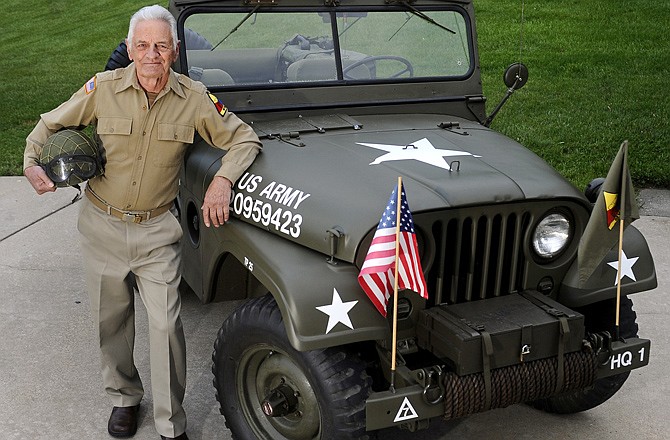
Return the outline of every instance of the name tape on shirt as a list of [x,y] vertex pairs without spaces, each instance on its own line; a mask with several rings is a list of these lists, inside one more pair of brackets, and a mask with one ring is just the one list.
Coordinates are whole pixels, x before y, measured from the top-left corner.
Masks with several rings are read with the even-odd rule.
[[208,92],[208,95],[211,100],[214,104],[218,112],[221,116],[225,116],[227,109],[218,99],[214,94]]

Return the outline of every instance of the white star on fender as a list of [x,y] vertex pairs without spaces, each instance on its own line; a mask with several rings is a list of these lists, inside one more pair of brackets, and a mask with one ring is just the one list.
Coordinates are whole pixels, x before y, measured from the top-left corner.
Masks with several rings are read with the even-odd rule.
[[424,138],[407,145],[394,145],[363,143],[357,143],[357,144],[389,152],[377,158],[369,165],[373,165],[388,161],[405,160],[415,160],[429,164],[443,169],[450,170],[450,166],[444,158],[451,156],[467,156],[480,157],[464,151],[436,149],[428,139]]
[[343,303],[339,294],[334,287],[332,302],[330,305],[318,306],[315,308],[328,315],[329,319],[328,320],[327,328],[325,333],[327,334],[334,328],[337,323],[341,323],[353,330],[353,326],[348,315],[349,311],[359,302],[356,300]]
[[[617,276],[614,285],[616,286],[623,277],[627,277],[634,281],[636,281],[635,275],[632,269],[633,265],[638,261],[639,257],[628,258],[622,249],[621,256],[621,274],[617,273]],[[618,261],[606,263],[618,271]]]

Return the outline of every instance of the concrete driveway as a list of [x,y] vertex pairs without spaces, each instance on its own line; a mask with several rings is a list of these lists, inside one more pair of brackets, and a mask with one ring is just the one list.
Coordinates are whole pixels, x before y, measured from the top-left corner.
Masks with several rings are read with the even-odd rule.
[[[79,205],[69,203],[77,191],[67,188],[42,197],[36,196],[23,177],[1,177],[0,182],[0,380],[0,438],[28,440],[47,439],[110,439],[105,427],[111,407],[101,387],[98,356],[78,251],[77,216]],[[670,360],[669,340],[670,304],[667,294],[670,284],[670,202],[667,191],[643,191],[642,218],[634,224],[647,238],[656,262],[659,284],[657,290],[633,296],[641,335],[652,340],[651,365],[633,372],[621,391],[612,399],[594,410],[570,416],[550,415],[521,404],[476,415],[454,422],[434,421],[430,429],[412,434],[394,429],[381,431],[379,439],[523,439],[542,440],[547,439],[634,440],[670,438],[670,376],[666,373]],[[211,370],[212,345],[219,326],[235,304],[229,303],[202,305],[194,295],[186,294],[183,299],[183,315],[188,351],[188,384],[185,403],[189,423],[188,434],[191,439],[232,439],[215,402]],[[140,428],[134,439],[159,439],[153,424],[149,375],[149,361],[145,314],[138,298],[136,361],[147,391],[142,407]]]

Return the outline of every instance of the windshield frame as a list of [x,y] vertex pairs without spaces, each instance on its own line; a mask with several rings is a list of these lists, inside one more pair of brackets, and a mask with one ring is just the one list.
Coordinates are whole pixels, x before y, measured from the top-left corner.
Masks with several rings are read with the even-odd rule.
[[[326,6],[314,7],[316,6],[304,7],[298,6],[282,7],[280,11],[274,6],[259,6],[239,7],[222,6],[218,7],[208,6],[190,8],[185,13],[181,14],[178,20],[178,36],[182,42],[178,61],[175,65],[175,70],[185,74],[188,70],[188,47],[184,42],[184,23],[192,16],[202,14],[232,13],[239,14],[265,14],[316,13],[330,15],[331,36],[333,40],[333,45],[337,75],[337,79],[318,80],[305,82],[285,81],[287,82],[229,84],[224,87],[210,87],[211,91],[227,90],[225,91],[256,89],[284,89],[326,87],[334,87],[349,84],[403,84],[442,81],[458,82],[470,77],[476,69],[476,51],[473,32],[468,12],[458,4],[446,4],[442,6],[412,6],[421,12],[426,13],[437,11],[446,11],[458,13],[462,16],[465,29],[463,34],[464,40],[467,45],[468,69],[462,75],[441,75],[387,78],[356,79],[346,78],[343,74],[343,67],[340,37],[344,32],[338,26],[337,14],[348,13],[354,14],[384,12],[404,13],[415,14],[402,5],[368,6],[339,6],[335,8]],[[235,34],[226,29],[221,36]],[[250,20],[255,20],[253,15],[244,20],[244,24]],[[443,27],[434,23],[428,23],[432,26]],[[426,20],[417,15],[417,19]],[[211,44],[220,43],[216,41]]]

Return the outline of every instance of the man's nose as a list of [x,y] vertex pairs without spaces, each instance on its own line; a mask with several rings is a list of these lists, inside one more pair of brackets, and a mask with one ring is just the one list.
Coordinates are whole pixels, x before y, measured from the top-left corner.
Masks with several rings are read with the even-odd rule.
[[148,55],[151,57],[158,57],[160,56],[160,52],[158,49],[156,44],[151,44],[148,51]]

